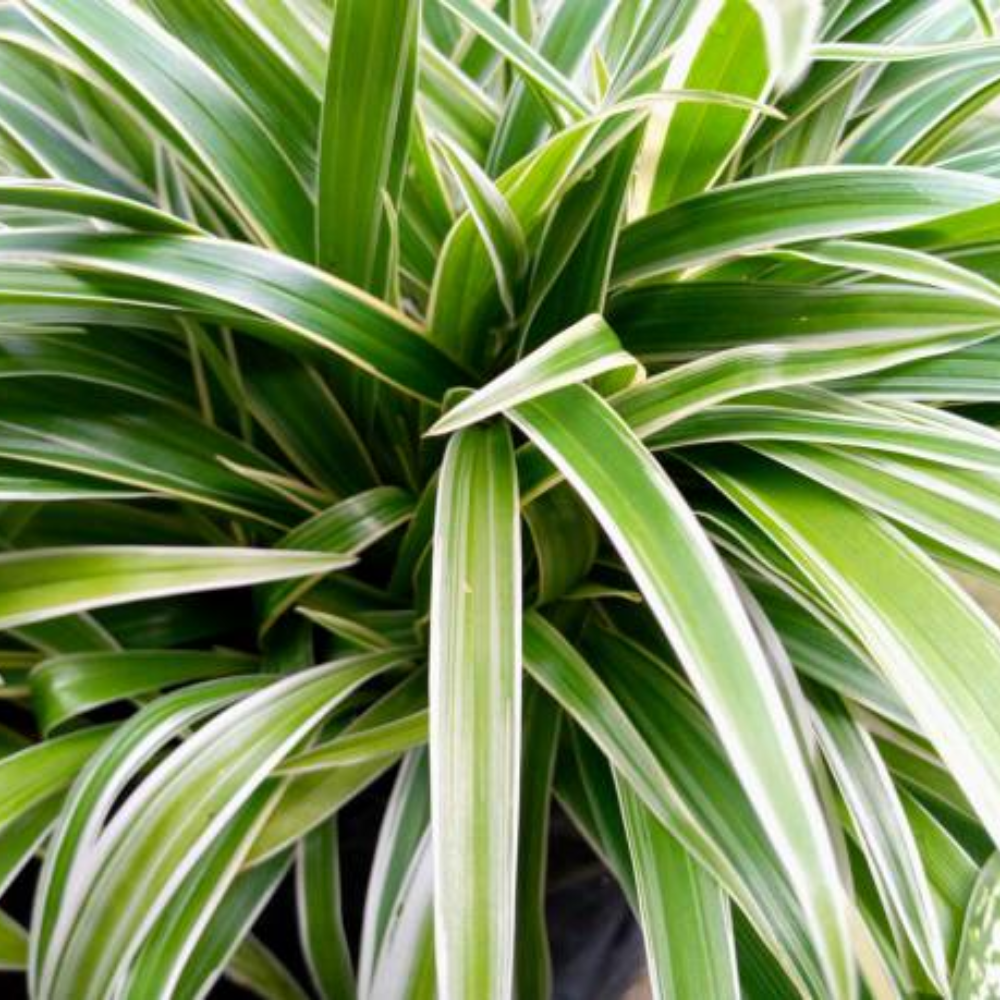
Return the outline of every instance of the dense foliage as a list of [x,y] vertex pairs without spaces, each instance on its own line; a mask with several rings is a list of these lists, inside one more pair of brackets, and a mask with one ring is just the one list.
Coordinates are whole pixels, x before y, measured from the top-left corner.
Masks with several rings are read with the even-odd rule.
[[[0,8],[0,891],[35,880],[28,921],[0,912],[0,967],[20,971],[37,1000],[200,998],[225,975],[267,998],[541,1000],[552,992],[544,908],[550,813],[556,801],[612,871],[641,923],[653,988],[659,998],[997,996],[1000,797],[1000,629],[988,610],[1000,587],[1000,247],[1000,47],[982,0],[369,0],[15,0]],[[341,913],[337,812],[380,778],[391,789],[377,837],[359,942],[346,941]],[[269,899],[292,883],[307,977],[298,982],[254,925]]]

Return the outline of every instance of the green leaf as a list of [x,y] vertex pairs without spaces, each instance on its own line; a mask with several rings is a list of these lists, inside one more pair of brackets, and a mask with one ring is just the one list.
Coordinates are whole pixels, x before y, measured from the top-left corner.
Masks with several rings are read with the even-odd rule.
[[262,831],[249,856],[248,864],[260,864],[291,845],[338,811],[396,764],[400,758],[397,754],[379,756],[359,764],[349,764],[323,770],[314,774],[300,774],[289,783],[280,807]]
[[[807,917],[834,993],[850,995],[852,978],[843,901],[834,857],[806,763],[802,758],[773,677],[720,559],[670,480],[616,415],[591,390],[574,386],[521,405],[510,414],[583,497],[621,555],[715,721],[731,759],[787,868]],[[609,450],[598,455],[588,443],[602,440]]]
[[67,786],[91,756],[109,736],[109,728],[103,726],[85,729],[34,745],[0,759],[0,789],[0,830],[5,830],[21,816]]
[[967,851],[938,819],[910,793],[904,790],[900,794],[909,825],[918,844],[935,897],[939,919],[948,939],[948,953],[954,970],[959,948],[962,926],[980,869]]
[[838,241],[832,240],[791,251],[795,256],[833,266],[862,270],[896,279],[924,284],[973,299],[1000,309],[1000,286],[975,272],[918,251],[866,242]]
[[[371,996],[373,976],[380,965],[387,932],[402,906],[408,909],[421,909],[413,902],[412,883],[414,865],[423,872],[421,879],[426,878],[426,894],[423,900],[423,912],[415,916],[415,922],[424,940],[416,945],[416,951],[427,950],[429,962],[433,963],[432,873],[421,857],[429,854],[426,834],[430,817],[429,776],[427,752],[414,752],[405,757],[397,775],[380,827],[369,879],[361,936],[358,977],[360,996]],[[397,979],[396,988],[405,989],[404,984]]]
[[42,732],[48,735],[70,719],[105,704],[146,694],[168,687],[193,681],[253,671],[256,662],[250,657],[238,654],[189,650],[167,651],[143,651],[132,650],[70,654],[46,659],[37,665],[29,675],[34,709],[39,719]]
[[583,729],[655,813],[722,868],[727,867],[724,859],[717,857],[714,845],[707,838],[691,809],[677,791],[669,775],[613,695],[560,633],[535,611],[525,619],[524,646],[525,665],[537,682],[556,699],[571,718]]
[[963,932],[961,949],[952,985],[952,995],[958,1000],[986,1000],[994,990],[993,984],[998,962],[994,937],[998,919],[997,908],[997,895],[998,855],[994,854],[978,876],[973,894],[968,906]]
[[933,357],[901,365],[888,370],[855,377],[844,387],[872,398],[900,398],[923,401],[956,402],[992,401],[996,399],[998,382],[997,363],[1000,358],[1000,344],[994,340],[963,348],[938,357]]
[[227,972],[229,978],[263,1000],[307,1000],[308,995],[277,956],[257,939],[251,936],[244,940],[232,957]]
[[648,965],[656,997],[666,1000],[698,996],[735,1000],[740,996],[737,980],[735,951],[728,902],[721,888],[660,823],[628,785],[619,782],[618,790],[634,868]]
[[160,344],[140,334],[124,342],[113,331],[90,329],[72,334],[47,336],[28,334],[21,336],[5,335],[0,343],[0,377],[12,378],[56,377],[79,380],[137,394],[160,403],[172,404],[177,410],[194,408],[197,399],[182,388],[191,371],[159,337]]
[[609,305],[609,321],[629,350],[650,366],[691,360],[703,354],[733,347],[786,343],[823,348],[825,338],[852,335],[866,341],[880,337],[884,341],[900,340],[910,336],[956,333],[964,329],[996,332],[991,308],[971,299],[917,286],[842,284],[833,286],[767,281],[715,281],[643,285],[615,296]]
[[582,584],[592,567],[597,556],[600,542],[599,529],[583,503],[568,485],[563,484],[542,494],[524,508],[524,514],[535,550],[538,569],[538,587],[537,604],[543,605],[563,597]]
[[768,620],[777,631],[781,642],[798,672],[843,695],[856,705],[870,708],[877,713],[906,728],[914,728],[913,720],[897,695],[867,660],[863,650],[832,621],[813,609],[812,613],[778,587],[761,582],[754,587],[754,595],[764,607]]
[[[689,695],[678,692],[678,680],[621,640],[612,640],[603,634],[587,642],[594,650],[593,662],[608,666],[600,677],[563,637],[534,613],[525,622],[525,664],[534,677],[584,730],[665,826],[703,861],[752,918],[798,981],[823,982],[791,891],[764,832],[706,720],[694,708]],[[613,821],[621,823],[615,789],[609,772],[610,803],[600,802],[598,812],[613,806]],[[628,849],[621,831],[622,850],[628,872]],[[623,885],[627,894],[635,896],[630,880]],[[568,791],[557,775],[560,795]],[[703,798],[706,787],[715,789],[710,798]]]
[[866,62],[902,62],[927,59],[967,52],[996,49],[998,43],[992,39],[976,39],[920,45],[884,45],[867,43],[829,42],[814,45],[812,51],[813,59],[824,61]]
[[310,256],[312,207],[303,184],[281,152],[238,96],[179,40],[162,29],[135,6],[123,7],[104,0],[32,0],[29,8],[70,41],[85,62],[108,82],[185,154],[190,156],[220,184],[251,231],[266,243],[304,258]]
[[[362,369],[421,398],[436,402],[454,385],[464,381],[462,370],[423,337],[419,327],[407,318],[347,284],[281,255],[243,244],[213,239],[98,235],[4,234],[0,252],[37,262],[28,275],[38,268],[45,274],[47,264],[85,273],[91,285],[110,279],[110,287],[101,287],[102,294],[114,301],[178,307],[226,323],[236,321],[280,344],[331,351]],[[47,296],[28,287],[28,298],[44,301]],[[56,277],[57,287],[66,280]]]
[[200,1000],[223,974],[260,912],[272,897],[288,870],[288,854],[277,856],[270,861],[244,872],[236,879],[215,911],[189,960],[177,985],[175,996],[179,1000]]
[[[991,721],[991,687],[1000,684],[1000,125],[1000,51],[986,0],[221,0],[0,0],[0,633],[0,892],[15,892],[0,920],[5,986],[41,1000],[197,1000],[225,988],[276,998],[542,1000],[555,990],[545,914],[548,889],[570,890],[581,837],[644,926],[654,996],[840,1000],[962,994],[982,952],[958,946],[975,881],[1000,836],[1000,728]],[[375,854],[367,886],[351,870],[366,839]],[[298,932],[299,960],[276,947],[281,923]],[[554,796],[569,826],[548,829]]]
[[989,179],[939,170],[931,171],[899,167],[822,167],[770,175],[739,182],[686,200],[631,224],[623,232],[614,275],[616,283],[633,282],[677,269],[707,264],[721,257],[805,240],[884,232],[997,200],[1000,195],[1000,187]]
[[552,972],[545,912],[548,863],[547,855],[551,796],[560,725],[560,712],[556,703],[536,684],[527,681],[524,689],[517,903],[518,914],[515,965],[516,994],[520,1000],[543,1000],[552,994]]
[[613,876],[633,911],[637,910],[635,875],[632,867],[624,825],[619,806],[612,769],[593,743],[576,726],[567,726],[557,763],[556,790],[561,802],[580,833]]
[[[639,188],[635,199],[647,212],[660,210],[668,204],[709,188],[737,149],[754,118],[745,111],[708,105],[680,105],[653,112],[647,132],[638,174]],[[764,24],[757,6],[746,0],[722,0],[703,5],[691,19],[677,44],[677,53],[669,63],[663,87],[716,91],[757,100],[765,95],[771,76],[765,44]]]
[[[413,501],[405,492],[394,487],[378,487],[346,499],[300,524],[277,543],[279,549],[321,552],[326,551],[356,555],[407,521],[413,514]],[[322,576],[318,575],[308,580],[269,585],[259,591],[257,595],[261,618],[261,633],[268,631],[280,615],[302,597]]]
[[509,431],[501,425],[463,430],[450,441],[438,488],[435,528],[429,667],[432,816],[434,829],[435,923],[438,975],[445,995],[506,998],[512,990],[515,943],[515,903],[521,699],[520,658],[520,549],[516,473]]
[[732,406],[714,406],[693,415],[653,437],[654,447],[724,440],[798,441],[841,446],[865,452],[877,451],[939,464],[973,472],[994,473],[998,468],[1000,440],[974,422],[964,422],[956,417],[940,424],[934,411],[914,406],[905,410],[859,402],[814,390],[803,390],[755,395]]
[[192,724],[264,686],[267,679],[260,677],[214,681],[181,690],[157,699],[118,728],[111,739],[107,740],[72,787],[46,855],[39,886],[39,900],[32,931],[30,977],[31,988],[36,991],[48,957],[54,928],[64,908],[64,896],[72,873],[92,852],[112,807],[150,758]]
[[[583,63],[616,6],[606,0],[560,0],[547,16],[537,42],[537,54],[555,69],[569,76]],[[495,175],[505,170],[528,153],[545,131],[549,118],[544,107],[523,80],[517,80],[510,90],[502,115],[493,132],[487,164],[490,173]]]
[[442,4],[452,11],[488,42],[490,46],[513,64],[540,91],[576,118],[590,110],[589,103],[559,71],[489,10],[472,0],[441,0]]
[[296,888],[300,938],[313,985],[324,1000],[345,1000],[355,994],[355,982],[349,949],[344,929],[341,906],[341,882],[338,838],[336,820],[330,820],[306,836],[299,844],[296,865]]
[[378,295],[384,295],[394,276],[390,274],[392,232],[386,212],[399,204],[406,161],[417,61],[417,33],[420,5],[417,0],[370,3],[365,0],[343,0],[334,6],[320,134],[317,197],[317,258],[321,266],[340,277]]
[[144,232],[157,232],[192,235],[198,232],[197,227],[148,205],[105,191],[66,181],[13,178],[1,178],[0,183],[0,204],[37,209],[109,222],[122,227]]
[[991,477],[966,473],[925,462],[825,448],[781,446],[758,446],[756,450],[836,491],[913,529],[982,566],[995,569],[1000,568],[1000,552],[995,531],[998,497]]
[[67,475],[75,475],[80,482],[112,484],[134,495],[158,494],[267,523],[283,523],[288,517],[288,501],[236,470],[276,473],[281,469],[258,451],[174,407],[138,399],[130,392],[61,380],[50,384],[43,396],[29,380],[4,383],[0,404],[0,453],[56,491],[64,489]]
[[462,67],[442,55],[435,46],[423,40],[420,46],[420,94],[421,108],[429,125],[450,136],[468,150],[479,155],[484,155],[495,129],[498,110],[494,99],[463,71]]
[[38,990],[59,993],[69,982],[83,996],[104,997],[151,928],[154,916],[177,890],[180,879],[196,865],[213,839],[264,781],[272,767],[337,704],[361,684],[386,668],[386,657],[377,655],[325,664],[281,680],[220,714],[171,754],[137,788],[100,837],[83,870],[69,880],[69,898],[56,924]]
[[298,774],[355,764],[364,763],[388,756],[394,758],[400,753],[425,744],[428,736],[428,713],[426,709],[418,709],[397,719],[335,739],[327,744],[322,744],[291,759],[279,769],[281,774]]
[[290,70],[301,78],[316,91],[320,89],[325,63],[323,45],[324,39],[318,29],[323,20],[316,3],[296,3],[291,0],[248,0],[244,3],[234,4],[226,0],[244,20],[256,27]]
[[[289,66],[281,51],[282,43],[289,44],[288,20],[281,28],[274,22],[282,15],[283,0],[274,3],[270,23],[257,0],[245,5],[225,0],[206,8],[197,0],[147,0],[154,12],[175,37],[182,38],[214,72],[221,76],[261,122],[270,137],[305,183],[310,185],[314,174],[320,104],[314,89],[301,72],[303,65]],[[280,31],[281,41],[274,36]]]
[[26,810],[16,819],[6,824],[0,838],[0,893],[6,892],[13,882],[36,856],[42,844],[49,834],[62,806],[64,795],[56,793],[37,805]]
[[0,911],[0,970],[22,970],[26,967],[28,949],[26,932],[14,919],[4,912]]
[[623,351],[615,333],[599,315],[591,315],[559,334],[493,381],[454,406],[429,429],[428,434],[450,433],[557,389],[624,367],[631,368],[633,373],[641,377],[642,369],[632,356]]
[[0,86],[0,119],[18,152],[26,167],[23,172],[35,175],[50,175],[132,198],[148,198],[149,190],[141,177],[137,177],[134,164],[111,161],[92,136],[82,135],[64,108],[57,113],[41,99],[36,80],[22,76],[17,67],[7,64],[6,77],[15,87]]
[[279,773],[294,774],[365,762],[387,755],[394,759],[400,753],[427,741],[427,703],[426,678],[422,672],[412,672],[374,704],[352,720],[350,725],[328,742],[321,743],[292,756],[281,765]]
[[607,306],[610,269],[618,239],[617,226],[624,210],[629,191],[630,180],[641,138],[641,131],[637,129],[622,141],[619,148],[605,156],[590,175],[583,177],[569,190],[549,215],[542,230],[533,268],[530,291],[518,347],[518,356],[539,346],[544,339],[566,328],[592,312],[603,312]]
[[754,344],[715,352],[669,370],[615,399],[615,408],[637,435],[646,438],[710,407],[745,394],[843,378],[874,371],[973,344],[992,334],[984,331],[942,332],[895,337],[877,333],[863,337],[846,335],[806,340],[800,343]]
[[725,472],[705,467],[711,478],[800,564],[806,575],[849,625],[902,698],[964,790],[987,830],[997,839],[994,802],[1000,792],[993,762],[999,759],[990,748],[1000,740],[1000,733],[977,693],[1000,668],[1000,630],[920,550],[872,514],[776,466],[748,462]]
[[[262,831],[250,855],[248,863],[256,864],[273,856],[299,839],[337,811],[389,769],[398,761],[399,754],[380,755],[360,763],[345,765],[293,777],[286,787],[282,802]],[[392,719],[397,710],[401,695],[396,688],[346,726],[341,733],[343,739],[377,727]],[[402,665],[412,658],[413,650],[394,650],[369,654],[384,657],[388,668]],[[409,693],[401,697],[409,699]]]
[[80,547],[23,551],[0,556],[3,580],[0,586],[0,627],[6,628],[45,620],[68,612],[108,606],[156,596],[197,592],[316,574],[342,568],[354,562],[353,557],[334,554],[228,548],[206,548],[135,546],[84,546]]
[[397,902],[385,930],[379,963],[374,971],[368,997],[390,1000],[432,1000],[436,996],[435,929],[433,918],[433,856],[429,832],[416,847],[399,888]]
[[921,74],[910,84],[903,73],[903,86],[887,94],[879,110],[849,134],[840,153],[846,162],[911,163],[926,162],[940,150],[959,127],[996,93],[1000,84],[1000,63],[996,50],[964,53],[934,61],[932,72]]
[[248,397],[246,401],[253,416],[279,445],[283,453],[310,482],[337,495],[347,496],[376,485],[380,479],[367,446],[324,377],[323,366],[313,366],[270,345],[241,337],[237,349],[240,381]]
[[480,235],[495,273],[500,298],[509,316],[517,317],[521,286],[528,264],[528,250],[524,234],[518,220],[504,196],[488,176],[461,147],[439,136],[436,145]]
[[[501,307],[494,269],[473,220],[466,214],[455,223],[442,249],[435,274],[428,309],[428,326],[434,339],[453,350],[457,356],[479,365],[489,359],[489,341],[483,337],[483,329],[496,319]],[[550,211],[573,182],[583,177],[613,146],[637,127],[640,115],[634,110],[611,111],[604,116],[581,122],[554,135],[549,141],[497,179],[497,187],[506,200],[529,242]]]
[[925,970],[938,989],[945,990],[949,978],[944,938],[933,904],[931,889],[918,848],[886,766],[879,756],[874,742],[839,698],[828,693],[815,692],[811,699],[821,722],[816,728],[818,739],[840,789],[883,899],[903,926]]
[[276,801],[275,789],[265,788],[257,791],[225,831],[216,838],[196,869],[161,912],[148,939],[132,965],[125,990],[137,1000],[156,997],[167,991],[173,996],[182,981],[192,951],[200,947],[204,933],[211,933],[211,925],[219,908],[225,905],[226,896],[239,882],[241,864],[263,818]]

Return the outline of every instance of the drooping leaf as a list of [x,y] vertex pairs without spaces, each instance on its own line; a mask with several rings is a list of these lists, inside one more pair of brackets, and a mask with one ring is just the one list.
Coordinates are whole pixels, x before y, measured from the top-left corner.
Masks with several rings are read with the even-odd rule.
[[992,181],[944,171],[933,172],[891,167],[843,167],[797,171],[740,182],[689,199],[637,221],[625,229],[615,267],[615,278],[618,283],[632,282],[682,268],[706,264],[724,255],[812,239],[883,232],[997,200],[1000,190]]
[[[622,556],[716,722],[734,765],[746,784],[795,885],[825,963],[833,990],[851,993],[845,917],[834,858],[805,761],[801,757],[773,677],[719,559],[669,479],[606,404],[586,388],[572,386],[517,407],[511,415],[584,498]],[[617,443],[610,462],[587,445],[595,439]]]
[[203,591],[326,572],[352,564],[354,558],[337,554],[286,552],[232,548],[139,547],[133,546],[83,546],[74,548],[25,551],[0,556],[3,579],[0,589],[0,626],[8,627],[42,621],[62,614],[159,596]]
[[[47,264],[84,271],[89,283],[112,301],[144,302],[175,307],[226,322],[236,322],[280,344],[330,351],[374,375],[430,401],[438,401],[446,390],[461,380],[461,370],[428,341],[414,322],[347,284],[281,255],[246,245],[214,239],[35,233],[5,235],[0,244],[0,254],[35,260],[44,275]],[[44,302],[47,296],[29,285],[21,294]]]
[[386,657],[378,655],[324,665],[287,678],[228,709],[203,728],[149,775],[100,837],[86,866],[86,876],[70,878],[70,897],[54,927],[46,964],[42,970],[38,990],[59,992],[65,982],[84,984],[84,994],[101,997],[151,930],[152,918],[177,888],[178,874],[192,869],[217,833],[265,780],[271,768],[344,696],[386,667]]
[[990,767],[995,756],[987,749],[997,737],[996,728],[975,693],[990,673],[1000,668],[1000,631],[922,552],[870,513],[775,466],[749,462],[723,473],[714,468],[708,474],[784,548],[795,556],[814,585],[829,599],[871,654],[958,779],[986,828],[996,837],[993,801],[998,785]]
[[46,659],[34,667],[29,677],[34,705],[43,732],[47,734],[74,717],[108,703],[154,692],[164,688],[203,679],[253,671],[254,659],[243,655],[179,650],[175,651],[121,651],[69,654]]

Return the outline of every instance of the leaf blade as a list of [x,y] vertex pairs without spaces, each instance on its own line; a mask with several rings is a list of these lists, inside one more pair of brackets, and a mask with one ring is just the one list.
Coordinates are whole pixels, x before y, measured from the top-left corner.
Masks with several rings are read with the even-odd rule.
[[[837,994],[851,995],[853,974],[836,863],[813,787],[775,683],[719,559],[665,474],[596,395],[579,385],[544,396],[512,411],[510,415],[577,489],[613,541],[687,670],[715,721],[732,760],[788,869],[824,960],[831,989]],[[616,444],[600,459],[586,442],[597,440]],[[767,718],[769,736],[762,741],[760,728],[749,720]],[[681,552],[684,556],[683,586],[677,577]],[[795,795],[781,802],[788,787],[796,788]]]
[[436,957],[442,997],[507,997],[512,989],[515,939],[520,712],[520,559],[515,465],[509,432],[502,424],[483,428],[467,428],[450,441],[439,483],[435,528],[429,664],[432,818],[434,838]]

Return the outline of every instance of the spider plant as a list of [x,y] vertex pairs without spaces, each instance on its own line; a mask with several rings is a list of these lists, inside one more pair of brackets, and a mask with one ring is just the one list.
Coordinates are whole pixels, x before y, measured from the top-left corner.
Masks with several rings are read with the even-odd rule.
[[[202,998],[226,976],[265,998],[541,1000],[553,991],[545,912],[550,812],[561,809],[610,870],[640,922],[654,996],[685,999],[996,997],[1000,826],[1000,287],[1000,45],[982,0],[333,0],[15,0],[0,7],[0,891],[31,882],[31,905],[0,910],[0,961],[39,1000]],[[374,784],[385,789],[359,935],[344,932],[337,815]],[[256,918],[291,886],[302,964],[271,947]]]

